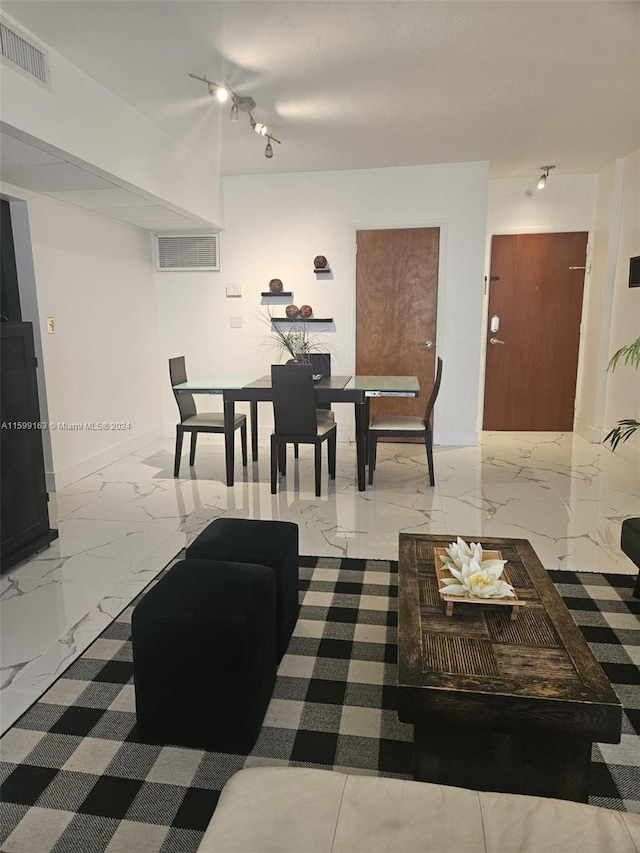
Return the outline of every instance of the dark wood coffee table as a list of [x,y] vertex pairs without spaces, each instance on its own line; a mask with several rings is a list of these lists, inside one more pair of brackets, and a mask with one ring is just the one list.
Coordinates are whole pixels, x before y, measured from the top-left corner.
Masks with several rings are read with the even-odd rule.
[[586,802],[592,742],[620,742],[622,713],[621,703],[528,541],[521,539],[462,537],[467,541],[480,541],[484,548],[501,550],[517,595],[525,604],[514,621],[508,607],[488,607],[459,603],[448,618],[438,591],[434,563],[434,548],[447,546],[456,536],[400,534],[398,646],[398,713],[401,721],[414,724],[415,779],[482,790],[539,795]]

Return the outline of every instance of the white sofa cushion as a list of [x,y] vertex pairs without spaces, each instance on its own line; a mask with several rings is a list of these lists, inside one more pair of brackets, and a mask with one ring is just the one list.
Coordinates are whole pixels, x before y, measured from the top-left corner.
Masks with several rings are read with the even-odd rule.
[[427,783],[357,775],[314,769],[282,767],[257,767],[239,771],[227,783],[199,848],[199,853],[614,853],[640,853],[640,816],[567,801],[528,796],[482,792]]

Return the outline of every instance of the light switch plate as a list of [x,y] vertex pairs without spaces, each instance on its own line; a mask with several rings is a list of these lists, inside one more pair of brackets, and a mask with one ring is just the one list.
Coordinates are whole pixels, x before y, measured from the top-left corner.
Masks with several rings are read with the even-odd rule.
[[230,317],[230,328],[242,328],[243,324],[242,316],[232,315]]
[[241,297],[242,293],[242,287],[240,283],[226,283],[226,297]]
[[48,317],[46,321],[47,325],[47,330],[49,334],[54,334],[55,332],[55,322],[53,317]]

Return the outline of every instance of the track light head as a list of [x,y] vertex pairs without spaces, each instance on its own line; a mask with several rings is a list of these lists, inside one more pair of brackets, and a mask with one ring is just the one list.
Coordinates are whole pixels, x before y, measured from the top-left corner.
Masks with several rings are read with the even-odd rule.
[[273,158],[273,147],[272,147],[270,139],[268,139],[267,144],[265,148],[265,158],[269,159]]
[[234,99],[230,112],[230,119],[236,122],[239,118],[239,110],[238,105]]
[[548,176],[551,169],[555,168],[555,165],[548,165],[544,166],[541,166],[542,172],[537,184],[537,189],[540,190],[544,189],[546,186]]

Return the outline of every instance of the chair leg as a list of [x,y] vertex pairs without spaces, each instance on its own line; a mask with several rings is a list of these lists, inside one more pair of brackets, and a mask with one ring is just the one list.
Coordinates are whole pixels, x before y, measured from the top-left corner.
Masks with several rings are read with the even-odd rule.
[[296,443],[294,443],[294,458],[298,459],[299,457],[299,445]]
[[189,463],[190,467],[193,467],[195,463],[195,457],[197,438],[197,434],[196,430],[191,432],[190,446],[190,450]]
[[271,478],[271,493],[276,494],[279,447],[279,443],[275,434],[271,434],[270,458]]
[[286,476],[286,451],[287,449],[286,442],[278,442],[278,469],[282,476]]
[[240,427],[241,441],[242,459],[242,463],[243,467],[247,467],[247,430],[246,421],[244,421]]
[[314,461],[315,483],[315,493],[318,498],[321,494],[321,477],[322,473],[321,468],[321,456],[322,446],[321,442],[316,442],[314,449]]
[[328,454],[329,472],[331,480],[335,480],[336,476],[336,450],[337,432],[335,429],[328,440]]
[[176,441],[174,463],[174,477],[179,477],[179,472],[181,459],[183,436],[183,431],[181,425],[176,425]]
[[370,430],[368,434],[369,466],[369,485],[373,484],[374,471],[376,459],[377,441],[377,437],[375,433]]
[[427,457],[430,485],[435,486],[435,479],[433,458],[432,435],[432,431],[428,429],[425,433],[425,441]]

